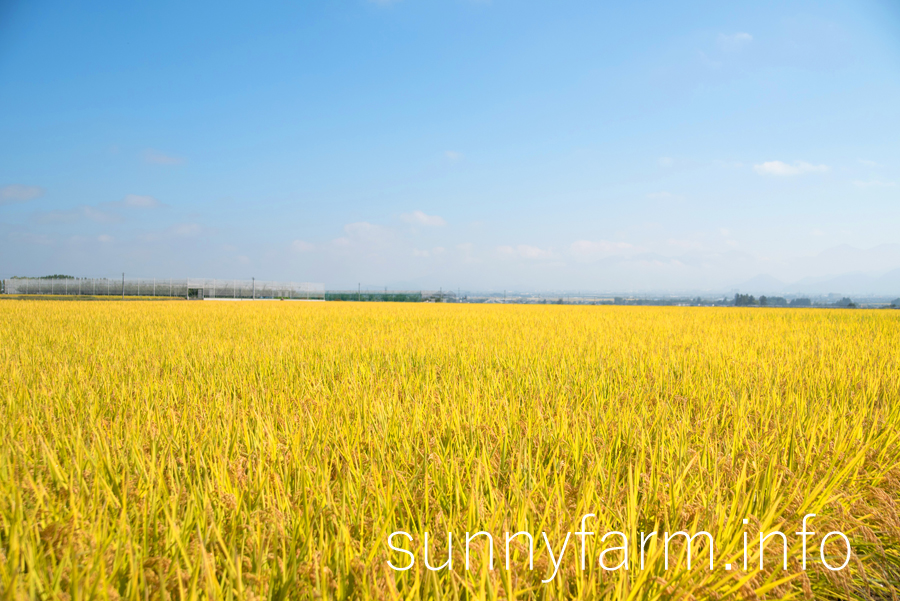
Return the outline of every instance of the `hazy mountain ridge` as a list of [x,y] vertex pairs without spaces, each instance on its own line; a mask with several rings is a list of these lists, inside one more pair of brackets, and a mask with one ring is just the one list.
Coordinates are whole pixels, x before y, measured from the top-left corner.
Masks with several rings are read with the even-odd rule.
[[900,296],[900,267],[879,276],[858,272],[846,273],[830,277],[807,277],[789,284],[783,282],[767,274],[761,274],[736,286],[739,291],[754,294],[777,294],[786,295],[809,294],[813,295],[834,294],[841,294],[850,295],[855,294],[885,296]]

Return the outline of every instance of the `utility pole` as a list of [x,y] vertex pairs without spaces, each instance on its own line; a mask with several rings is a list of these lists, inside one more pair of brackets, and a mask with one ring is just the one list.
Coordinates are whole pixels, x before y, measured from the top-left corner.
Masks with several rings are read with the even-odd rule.
[[122,276],[122,299],[124,302],[125,298],[125,274],[123,271]]

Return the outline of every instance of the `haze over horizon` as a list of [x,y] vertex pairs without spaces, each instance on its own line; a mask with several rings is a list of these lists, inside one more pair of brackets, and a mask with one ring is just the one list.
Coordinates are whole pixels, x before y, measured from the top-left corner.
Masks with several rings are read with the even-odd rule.
[[888,0],[644,3],[628,6],[491,0],[310,2],[291,6],[159,2],[143,6],[93,1],[74,5],[56,1],[7,3],[0,7],[0,199],[0,277],[42,275],[249,278],[323,282],[330,288],[376,287],[663,292],[670,291],[879,294],[900,296],[900,9]]

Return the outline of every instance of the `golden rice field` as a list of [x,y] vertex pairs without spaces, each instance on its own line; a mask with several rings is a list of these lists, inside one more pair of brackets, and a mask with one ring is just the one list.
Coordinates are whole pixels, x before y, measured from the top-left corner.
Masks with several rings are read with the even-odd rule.
[[[900,585],[900,312],[880,311],[339,303],[42,302],[0,301],[0,598],[7,599],[784,599],[897,599]],[[695,538],[690,570],[682,537],[664,546],[665,533],[708,531],[714,539],[714,568],[710,570],[707,537]],[[628,539],[628,562],[618,570],[603,570],[599,557]],[[433,571],[423,563],[423,535],[428,531],[432,568],[447,561],[448,532],[452,533],[452,567]],[[826,561],[846,568],[831,572],[820,560],[822,537],[841,530],[852,544],[849,559],[841,538],[833,535],[824,548]],[[758,533],[786,532],[788,564],[778,537],[769,539],[760,571]],[[507,557],[504,536],[520,531],[534,535],[533,569],[529,568],[527,536],[514,538]],[[801,565],[801,517],[809,513],[808,566]],[[465,533],[490,532],[472,539],[470,565],[466,570]],[[604,555],[607,568],[624,562],[622,549]],[[750,540],[745,571],[742,534]],[[640,570],[641,533],[648,537]],[[584,514],[589,535],[565,534],[579,532]]]

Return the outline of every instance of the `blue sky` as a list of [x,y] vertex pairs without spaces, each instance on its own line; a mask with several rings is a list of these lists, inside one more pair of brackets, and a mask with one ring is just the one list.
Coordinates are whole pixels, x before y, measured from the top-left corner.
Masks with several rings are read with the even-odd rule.
[[857,273],[876,279],[900,266],[900,7],[889,1],[632,3],[430,0],[237,3],[71,3],[39,1],[0,3],[0,276],[68,273],[102,276],[257,278],[319,281],[331,288],[368,286],[601,291],[730,290],[761,273],[787,283]]

